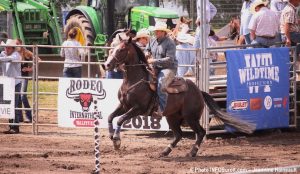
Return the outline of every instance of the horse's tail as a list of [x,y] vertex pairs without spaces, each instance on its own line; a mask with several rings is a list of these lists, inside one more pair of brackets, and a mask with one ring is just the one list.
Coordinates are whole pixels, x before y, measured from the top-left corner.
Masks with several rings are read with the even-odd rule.
[[221,110],[221,109],[214,100],[208,93],[201,91],[204,98],[205,102],[209,108],[213,113],[216,117],[223,121],[224,123],[233,127],[239,131],[249,134],[253,133],[256,127],[257,126],[253,123],[250,123],[235,117],[229,114],[222,111]]

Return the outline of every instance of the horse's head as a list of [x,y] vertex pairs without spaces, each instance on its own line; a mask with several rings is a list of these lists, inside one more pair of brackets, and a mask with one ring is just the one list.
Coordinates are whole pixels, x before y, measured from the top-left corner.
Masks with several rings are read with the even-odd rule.
[[122,38],[118,38],[120,39],[120,43],[113,49],[111,51],[104,65],[107,70],[111,70],[118,66],[119,65],[126,63],[129,61],[129,56],[131,48],[131,43],[132,39],[131,37],[127,40],[122,40]]

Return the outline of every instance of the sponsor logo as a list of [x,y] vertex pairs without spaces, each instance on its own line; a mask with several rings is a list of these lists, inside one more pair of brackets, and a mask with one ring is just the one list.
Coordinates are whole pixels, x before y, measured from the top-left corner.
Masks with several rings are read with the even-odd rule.
[[284,98],[273,98],[273,102],[274,108],[281,108],[282,107],[283,99]]
[[284,108],[286,108],[288,103],[288,97],[284,97],[283,102],[282,103]]
[[238,100],[236,101],[232,101],[230,105],[230,109],[233,110],[246,110],[248,107],[248,101],[246,100]]
[[251,98],[250,101],[250,110],[261,110],[262,108],[262,98]]
[[[70,87],[66,90],[66,94],[67,98],[72,99],[76,102],[79,102],[82,108],[82,112],[88,112],[90,109],[91,104],[94,100],[94,102],[98,100],[104,99],[106,97],[106,93],[102,86],[102,82],[101,81],[91,80],[71,80],[70,83]],[[77,92],[82,90],[88,90],[92,92],[87,93],[79,92]]]
[[266,96],[264,100],[264,105],[267,110],[270,110],[272,107],[272,98],[270,96]]

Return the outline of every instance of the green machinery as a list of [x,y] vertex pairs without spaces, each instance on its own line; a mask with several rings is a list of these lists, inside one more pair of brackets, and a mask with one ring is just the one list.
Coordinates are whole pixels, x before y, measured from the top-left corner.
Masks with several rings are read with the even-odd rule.
[[[62,42],[61,33],[57,19],[57,15],[54,2],[51,0],[0,0],[0,32],[8,33],[7,34],[9,38],[19,38],[23,40],[25,44],[29,45],[33,44],[50,45],[61,45]],[[57,53],[58,49],[50,49],[46,50],[41,50],[41,52],[50,53]]]
[[111,36],[114,31],[118,29],[131,27],[137,31],[142,28],[147,28],[150,26],[154,26],[156,21],[161,20],[165,21],[168,25],[171,28],[175,27],[176,23],[175,21],[179,18],[177,13],[173,11],[167,9],[156,7],[154,6],[158,6],[158,1],[140,0],[89,0],[85,6],[79,6],[74,9],[70,11],[66,17],[66,24],[64,29],[65,35],[69,32],[71,28],[76,28],[80,34],[77,39],[82,45],[95,45],[100,46],[106,44],[107,36]]

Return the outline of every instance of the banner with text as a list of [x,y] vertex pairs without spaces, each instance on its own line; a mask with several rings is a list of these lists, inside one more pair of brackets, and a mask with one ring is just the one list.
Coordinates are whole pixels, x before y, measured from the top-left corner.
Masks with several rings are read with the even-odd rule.
[[256,129],[280,128],[289,126],[289,48],[258,48],[256,49],[230,50],[226,51],[227,67],[227,112],[231,113],[243,119],[256,123]]
[[[101,118],[100,121],[100,128],[107,128],[108,126],[107,120],[109,116],[119,104],[118,95],[118,91],[123,81],[119,79],[96,79],[74,78],[59,78],[58,101],[58,125],[61,127],[94,127],[94,114],[99,114]],[[168,131],[169,127],[167,122],[165,118],[156,118],[148,116],[138,116],[126,121],[125,121],[122,127],[124,129],[151,130]],[[114,120],[113,125],[116,126],[116,123],[119,117],[116,117]]]
[[0,118],[13,119],[15,118],[15,111],[14,107],[15,103],[15,81],[13,78],[1,77],[0,78]]

